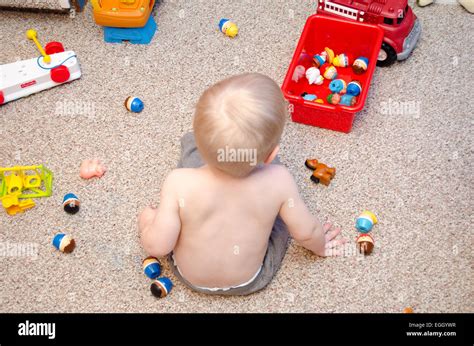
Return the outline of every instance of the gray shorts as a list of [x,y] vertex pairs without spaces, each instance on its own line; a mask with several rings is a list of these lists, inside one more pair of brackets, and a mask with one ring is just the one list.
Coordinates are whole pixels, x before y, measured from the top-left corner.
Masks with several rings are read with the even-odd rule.
[[[174,263],[171,255],[168,256],[168,261],[173,272],[176,277],[187,286],[192,289],[201,293],[223,295],[247,295],[259,291],[268,285],[278,270],[285,255],[287,248],[289,236],[286,226],[279,216],[277,217],[273,226],[271,234],[269,239],[267,251],[260,271],[254,280],[247,285],[223,290],[212,291],[194,286],[183,277]],[[181,140],[182,151],[180,160],[178,164],[178,168],[196,168],[205,164],[200,156],[195,143],[194,134],[190,132],[184,135]],[[278,157],[273,163],[279,163]]]

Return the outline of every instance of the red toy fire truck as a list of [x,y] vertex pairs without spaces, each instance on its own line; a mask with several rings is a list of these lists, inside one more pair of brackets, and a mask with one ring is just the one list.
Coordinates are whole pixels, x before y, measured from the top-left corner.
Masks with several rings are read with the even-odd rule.
[[407,0],[319,0],[317,13],[321,15],[334,16],[365,23],[375,24],[381,27],[384,31],[384,39],[378,57],[377,66],[388,66],[392,64],[397,60],[403,60],[407,58],[413,50],[421,34],[421,25],[419,20],[413,12]]

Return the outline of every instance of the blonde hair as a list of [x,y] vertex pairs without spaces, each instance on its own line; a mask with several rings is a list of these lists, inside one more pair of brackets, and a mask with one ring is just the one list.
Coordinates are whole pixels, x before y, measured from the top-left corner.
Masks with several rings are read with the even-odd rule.
[[[228,78],[217,83],[206,90],[199,99],[196,107],[194,119],[194,129],[197,147],[204,160],[209,165],[233,176],[240,177],[248,175],[259,163],[263,163],[277,146],[284,128],[287,112],[286,102],[278,85],[270,77],[257,73],[248,73]],[[255,156],[255,160],[241,160],[251,156]],[[229,153],[234,155],[224,155]]]

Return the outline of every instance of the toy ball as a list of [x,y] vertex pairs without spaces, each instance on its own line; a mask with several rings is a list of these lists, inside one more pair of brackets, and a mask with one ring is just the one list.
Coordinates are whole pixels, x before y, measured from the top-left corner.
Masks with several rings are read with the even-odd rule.
[[361,234],[356,238],[357,247],[360,253],[365,255],[369,255],[373,250],[374,246],[374,241],[372,237],[368,234]]
[[155,279],[160,276],[161,272],[161,268],[160,263],[157,258],[150,256],[146,258],[142,262],[144,274],[149,278],[151,279]]
[[70,214],[75,214],[79,211],[80,207],[80,202],[76,195],[72,193],[69,193],[64,196],[63,201],[63,207],[66,212]]
[[70,253],[74,250],[75,246],[75,240],[70,236],[63,233],[59,233],[54,236],[52,243],[54,247],[64,253]]
[[335,79],[330,82],[329,87],[330,91],[334,93],[344,93],[346,92],[347,84],[344,80],[340,79]]
[[136,113],[140,113],[144,108],[144,104],[142,100],[136,97],[129,96],[125,101],[125,105],[126,109],[132,112]]
[[239,30],[236,24],[230,21],[229,19],[225,18],[221,19],[219,23],[219,30],[227,36],[233,38],[237,35]]
[[303,65],[299,65],[297,66],[296,66],[293,74],[292,79],[294,82],[299,82],[299,81],[305,74],[306,70],[304,66]]
[[170,279],[166,277],[162,277],[153,281],[153,282],[150,287],[151,292],[155,297],[160,298],[166,297],[170,292],[172,289],[173,285]]
[[346,94],[345,94],[341,96],[340,103],[341,105],[350,106],[354,106],[357,101],[356,97],[352,95]]
[[329,64],[325,63],[321,68],[321,72],[324,78],[331,80],[335,79],[337,76],[337,69],[333,66]]
[[359,81],[351,81],[347,86],[347,94],[355,96],[358,96],[361,92],[362,89],[361,84]]
[[312,84],[316,84],[318,85],[322,84],[323,80],[322,75],[321,77],[319,69],[315,67],[310,67],[306,72],[306,77],[310,85]]
[[327,99],[328,103],[335,105],[339,104],[340,100],[341,100],[341,96],[338,94],[331,94],[327,96]]
[[337,67],[345,67],[349,66],[349,57],[345,54],[340,54],[336,56],[335,56],[332,62],[333,65]]
[[317,95],[313,94],[309,94],[305,92],[300,96],[305,100],[310,101],[315,101],[317,99]]
[[365,57],[358,57],[354,62],[352,67],[355,74],[360,74],[364,73],[367,69],[368,68],[369,60]]
[[324,54],[320,53],[322,54],[317,54],[313,56],[313,62],[315,66],[319,68],[319,67],[323,65],[326,61],[327,54]]
[[334,63],[333,62],[334,57],[335,55],[333,50],[327,47],[325,47],[324,50],[325,54],[326,52],[327,58],[327,62],[330,64]]
[[362,233],[366,233],[370,232],[374,224],[376,224],[378,221],[376,217],[372,212],[368,211],[364,211],[356,220],[356,224],[355,226],[358,231]]

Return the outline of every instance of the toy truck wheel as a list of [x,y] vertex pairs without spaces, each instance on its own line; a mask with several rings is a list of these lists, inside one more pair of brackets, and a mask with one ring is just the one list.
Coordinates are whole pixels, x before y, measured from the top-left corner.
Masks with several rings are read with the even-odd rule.
[[315,183],[318,184],[320,182],[319,178],[316,178],[313,174],[310,179]]
[[384,42],[383,42],[378,56],[377,65],[378,66],[384,67],[392,65],[397,59],[397,55],[395,50],[388,44]]
[[64,48],[62,44],[62,43],[53,41],[46,44],[45,49],[46,54],[50,55],[51,54],[59,53],[64,52]]

